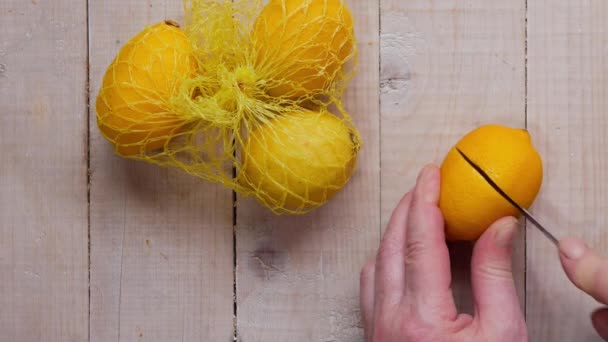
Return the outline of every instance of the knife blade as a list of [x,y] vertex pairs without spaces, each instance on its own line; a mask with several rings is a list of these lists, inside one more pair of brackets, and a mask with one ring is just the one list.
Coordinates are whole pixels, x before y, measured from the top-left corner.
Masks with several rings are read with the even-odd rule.
[[496,191],[520,212],[541,231],[542,234],[546,237],[556,246],[558,245],[558,239],[552,234],[527,210],[521,206],[500,188],[483,169],[474,162],[458,148],[456,149],[469,165],[473,167],[489,184]]

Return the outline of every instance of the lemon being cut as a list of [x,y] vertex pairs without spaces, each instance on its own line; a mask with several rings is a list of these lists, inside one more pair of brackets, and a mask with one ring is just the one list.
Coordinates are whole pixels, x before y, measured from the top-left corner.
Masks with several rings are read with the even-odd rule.
[[331,87],[342,67],[354,51],[353,18],[341,0],[270,0],[256,19],[251,36],[254,47],[256,68],[261,75],[267,75],[268,91],[272,96],[284,96],[290,98],[315,95]]
[[101,132],[115,147],[117,154],[125,156],[133,156],[162,148],[170,137],[176,133],[188,119],[171,111],[169,103],[170,98],[177,92],[181,83],[195,73],[197,65],[190,42],[182,29],[175,22],[165,21],[148,27],[127,42],[121,49],[106,71],[96,104],[98,126]]
[[269,207],[284,213],[302,213],[319,206],[333,197],[348,181],[354,171],[359,144],[357,132],[341,119],[325,111],[317,112],[303,110],[278,117],[260,126],[251,133],[243,147],[243,167],[239,175],[241,183],[246,185],[257,193],[257,199]]
[[522,207],[527,208],[531,206],[540,190],[543,178],[543,169],[541,157],[534,147],[530,134],[527,130],[498,125],[484,125],[469,132],[449,151],[441,166],[441,189],[439,205],[445,220],[447,240],[476,240],[495,221],[506,216],[520,217],[518,210],[499,194],[457,151],[456,147],[464,153],[490,176],[494,182]]

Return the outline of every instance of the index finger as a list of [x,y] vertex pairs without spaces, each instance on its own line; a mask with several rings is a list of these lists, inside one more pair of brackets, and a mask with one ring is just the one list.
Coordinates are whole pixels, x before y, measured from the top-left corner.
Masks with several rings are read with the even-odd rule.
[[422,314],[434,315],[439,314],[440,318],[452,319],[456,317],[457,313],[451,290],[451,274],[448,248],[445,239],[443,216],[438,206],[440,191],[440,172],[438,168],[433,166],[427,166],[421,173],[413,194],[407,225],[406,257],[406,291],[405,296],[408,302],[416,307],[416,311]]

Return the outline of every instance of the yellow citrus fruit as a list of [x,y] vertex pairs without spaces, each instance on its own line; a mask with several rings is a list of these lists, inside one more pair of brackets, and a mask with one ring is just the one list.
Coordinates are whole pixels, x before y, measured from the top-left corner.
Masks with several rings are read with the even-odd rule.
[[97,99],[96,108],[98,125],[103,135],[115,145],[117,153],[124,156],[129,156],[162,148],[169,138],[170,134],[182,126],[186,119],[170,111],[168,101],[179,88],[182,81],[195,73],[197,65],[190,42],[182,29],[175,22],[165,21],[146,28],[128,41],[121,49],[105,73],[101,89]]
[[352,16],[341,0],[270,0],[256,19],[252,33],[255,53],[256,67],[271,78],[268,83],[268,91],[270,95],[297,98],[327,89],[331,85],[339,71],[353,50],[354,37]]
[[543,176],[542,159],[535,149],[530,136],[526,130],[497,125],[484,125],[466,134],[448,153],[441,166],[441,191],[439,205],[445,219],[447,240],[476,240],[494,222],[505,215],[519,217],[519,212],[486,182],[484,178],[457,152],[456,147],[486,172],[494,182],[522,207],[529,208],[535,199],[541,187]]
[[356,132],[341,119],[325,111],[315,112],[303,110],[282,115],[254,129],[247,139],[243,147],[243,166],[239,176],[241,182],[254,191],[261,202],[278,211],[291,212],[303,212],[320,205],[332,198],[349,180],[355,167],[359,145]]

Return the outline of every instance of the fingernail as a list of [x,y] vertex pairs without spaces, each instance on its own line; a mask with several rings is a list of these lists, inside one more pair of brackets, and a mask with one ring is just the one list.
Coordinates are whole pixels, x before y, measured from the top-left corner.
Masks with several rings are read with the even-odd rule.
[[497,245],[501,247],[506,248],[510,247],[513,241],[517,227],[517,219],[510,217],[511,218],[504,219],[500,226],[499,226],[495,236],[495,240]]
[[572,260],[576,260],[581,258],[585,253],[588,248],[584,242],[578,239],[573,238],[565,239],[559,242],[559,249],[562,254],[567,258]]

